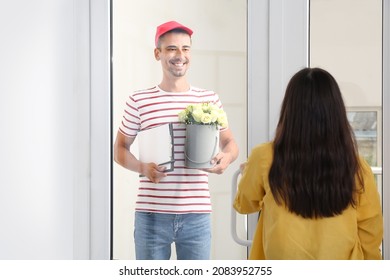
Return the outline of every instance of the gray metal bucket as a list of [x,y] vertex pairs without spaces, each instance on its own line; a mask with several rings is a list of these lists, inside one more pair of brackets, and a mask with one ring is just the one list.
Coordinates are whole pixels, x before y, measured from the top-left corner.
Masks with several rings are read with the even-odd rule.
[[185,163],[186,167],[193,168],[210,168],[214,166],[211,162],[212,158],[219,152],[219,128],[215,125],[205,125],[187,124],[186,127],[185,154]]

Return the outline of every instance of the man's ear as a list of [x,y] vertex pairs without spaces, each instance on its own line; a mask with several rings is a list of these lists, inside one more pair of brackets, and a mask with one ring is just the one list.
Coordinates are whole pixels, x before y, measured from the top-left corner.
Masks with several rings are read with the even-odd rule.
[[159,61],[160,59],[160,50],[157,48],[155,48],[154,51],[154,55],[156,60]]

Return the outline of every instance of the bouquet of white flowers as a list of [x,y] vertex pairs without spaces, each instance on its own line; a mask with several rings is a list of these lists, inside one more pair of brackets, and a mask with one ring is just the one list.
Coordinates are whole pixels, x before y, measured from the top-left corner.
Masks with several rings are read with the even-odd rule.
[[228,123],[226,113],[215,104],[210,102],[208,103],[204,103],[192,104],[186,107],[183,111],[179,112],[178,116],[180,121],[187,124],[213,125],[218,125],[222,127],[227,127]]

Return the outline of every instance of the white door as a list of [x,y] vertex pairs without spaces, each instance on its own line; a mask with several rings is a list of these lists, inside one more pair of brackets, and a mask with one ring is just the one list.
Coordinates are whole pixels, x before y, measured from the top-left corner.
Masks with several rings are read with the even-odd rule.
[[[389,22],[389,1],[373,0],[330,0],[326,1],[314,0],[301,0],[299,5],[292,6],[287,0],[279,0],[270,2],[269,12],[269,67],[268,71],[269,97],[268,116],[248,127],[267,127],[269,139],[272,139],[272,134],[275,128],[281,102],[286,84],[292,73],[291,69],[304,66],[317,67],[322,67],[330,71],[339,82],[347,108],[350,121],[355,131],[359,147],[359,152],[365,156],[377,177],[378,189],[382,196],[385,224],[385,239],[389,237],[388,233],[389,221],[388,213],[389,195],[388,190],[382,188],[388,179],[382,175],[382,170],[386,170],[389,153],[386,138],[389,134],[389,126],[384,117],[387,113],[389,102],[389,81],[381,78],[389,74],[389,26],[383,23]],[[252,238],[257,222],[257,215],[251,215],[248,220],[248,239]],[[254,104],[260,105],[255,93],[249,92],[248,99],[255,98]],[[383,247],[384,257],[388,260],[390,247]],[[248,121],[250,124],[253,114],[249,107],[248,114]],[[295,45],[291,45],[291,36],[295,37]],[[249,142],[248,149],[252,148],[255,143]],[[255,137],[251,137],[251,129],[249,129],[249,141]],[[257,55],[250,52],[249,57]],[[301,59],[292,61],[297,56]],[[261,89],[261,84],[256,86]]]

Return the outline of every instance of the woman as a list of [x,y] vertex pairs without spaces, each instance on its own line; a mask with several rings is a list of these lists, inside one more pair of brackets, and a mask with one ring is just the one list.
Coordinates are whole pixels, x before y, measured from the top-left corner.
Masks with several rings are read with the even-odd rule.
[[274,140],[257,146],[252,151],[246,164],[242,166],[242,174],[234,204],[236,211],[243,214],[252,213],[261,211],[250,254],[250,259],[381,259],[380,247],[383,236],[383,221],[379,196],[373,174],[367,162],[358,155],[357,147],[352,130],[347,119],[345,107],[339,87],[333,76],[321,68],[305,68],[294,75],[287,87]]

